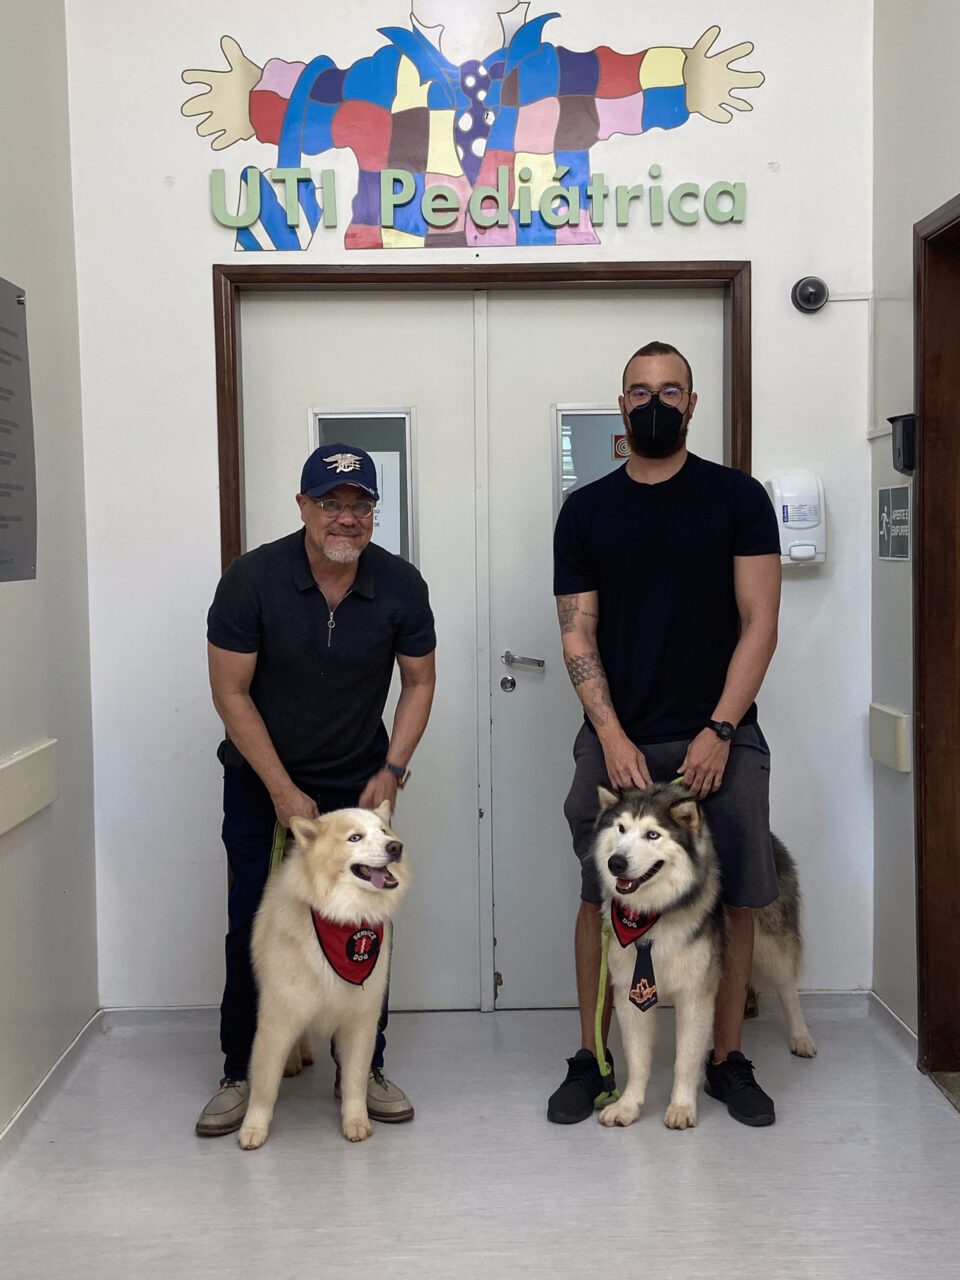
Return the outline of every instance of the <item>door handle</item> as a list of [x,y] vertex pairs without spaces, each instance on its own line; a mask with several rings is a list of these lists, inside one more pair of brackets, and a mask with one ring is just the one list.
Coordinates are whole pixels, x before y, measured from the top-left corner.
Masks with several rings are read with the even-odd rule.
[[540,658],[516,655],[508,649],[501,656],[501,662],[508,666],[529,666],[541,670],[545,668],[545,660]]

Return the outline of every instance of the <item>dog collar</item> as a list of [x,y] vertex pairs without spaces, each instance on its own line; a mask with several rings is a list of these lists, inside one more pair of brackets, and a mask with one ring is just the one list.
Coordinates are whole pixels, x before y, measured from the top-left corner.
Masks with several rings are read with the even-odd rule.
[[354,985],[361,985],[373,973],[379,957],[384,931],[383,924],[370,924],[365,921],[343,924],[327,919],[311,907],[311,916],[318,942],[325,957],[340,978]]
[[625,947],[636,942],[647,933],[660,918],[659,914],[648,915],[644,913],[633,912],[615,898],[612,902],[611,919],[614,932],[621,946]]

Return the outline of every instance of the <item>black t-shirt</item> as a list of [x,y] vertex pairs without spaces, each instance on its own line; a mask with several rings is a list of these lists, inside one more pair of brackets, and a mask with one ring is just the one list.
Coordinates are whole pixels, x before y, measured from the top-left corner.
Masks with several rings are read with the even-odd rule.
[[[598,649],[609,683],[612,703],[627,735],[637,744],[684,738],[699,732],[715,710],[740,633],[734,586],[734,557],[780,553],[776,514],[762,485],[747,474],[689,455],[679,472],[664,483],[649,485],[633,481],[623,467],[569,495],[559,515],[554,540],[554,594],[560,596],[597,590],[599,602]],[[752,705],[741,722],[755,722],[757,709]]]
[[391,683],[395,655],[423,656],[435,650],[436,639],[426,584],[414,566],[371,543],[362,553],[352,589],[331,614],[310,570],[302,530],[238,557],[224,573],[208,615],[208,640],[219,648],[258,655],[250,692],[281,761],[294,781],[302,787],[351,787],[363,784],[385,761],[389,739],[381,718]]

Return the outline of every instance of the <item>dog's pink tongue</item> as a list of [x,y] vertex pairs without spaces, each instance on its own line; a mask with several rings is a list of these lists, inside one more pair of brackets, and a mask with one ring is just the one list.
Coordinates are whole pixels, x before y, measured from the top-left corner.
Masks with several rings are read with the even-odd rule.
[[373,886],[378,889],[382,889],[386,882],[386,871],[382,868],[372,869],[371,870],[370,881]]

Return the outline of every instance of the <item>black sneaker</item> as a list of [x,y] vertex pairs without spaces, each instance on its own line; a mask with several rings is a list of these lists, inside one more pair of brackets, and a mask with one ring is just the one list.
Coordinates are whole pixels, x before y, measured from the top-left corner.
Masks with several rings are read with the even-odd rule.
[[709,1096],[726,1103],[730,1116],[747,1126],[760,1127],[775,1123],[775,1112],[773,1100],[758,1086],[753,1073],[753,1065],[740,1051],[734,1051],[720,1064],[714,1063],[712,1053],[707,1057],[705,1091]]
[[549,1097],[547,1115],[549,1121],[560,1124],[574,1124],[586,1119],[593,1113],[597,1096],[606,1091],[612,1091],[615,1087],[612,1055],[607,1051],[610,1068],[610,1076],[603,1078],[596,1057],[590,1050],[581,1049],[568,1061],[568,1071],[564,1083]]

